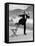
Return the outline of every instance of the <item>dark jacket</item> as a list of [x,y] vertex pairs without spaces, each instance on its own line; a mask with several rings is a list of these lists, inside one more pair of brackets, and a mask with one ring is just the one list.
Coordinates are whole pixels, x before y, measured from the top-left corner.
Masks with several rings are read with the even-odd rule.
[[[18,16],[23,18],[21,19],[20,19],[18,23],[24,25],[25,21],[26,23],[27,18],[31,17],[26,14],[22,14],[24,15],[20,15]],[[25,17],[26,15],[26,19]]]

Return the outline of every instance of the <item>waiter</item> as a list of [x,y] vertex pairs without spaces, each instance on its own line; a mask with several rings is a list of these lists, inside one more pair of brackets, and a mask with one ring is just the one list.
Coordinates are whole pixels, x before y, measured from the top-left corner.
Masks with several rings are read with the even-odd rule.
[[26,36],[26,22],[27,18],[30,18],[30,16],[28,16],[25,12],[24,10],[24,14],[18,16],[21,17],[22,17],[19,21],[19,22],[15,24],[20,25],[24,25],[24,33]]

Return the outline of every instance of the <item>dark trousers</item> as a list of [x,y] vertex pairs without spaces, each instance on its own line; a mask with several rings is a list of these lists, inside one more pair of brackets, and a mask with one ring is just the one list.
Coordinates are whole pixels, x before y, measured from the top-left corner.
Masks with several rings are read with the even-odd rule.
[[26,34],[26,21],[24,24],[24,34]]

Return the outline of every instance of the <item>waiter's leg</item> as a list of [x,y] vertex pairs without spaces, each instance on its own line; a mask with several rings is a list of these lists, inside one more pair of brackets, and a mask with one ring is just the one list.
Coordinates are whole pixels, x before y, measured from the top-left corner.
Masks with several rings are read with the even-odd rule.
[[26,36],[26,21],[24,24],[24,33]]

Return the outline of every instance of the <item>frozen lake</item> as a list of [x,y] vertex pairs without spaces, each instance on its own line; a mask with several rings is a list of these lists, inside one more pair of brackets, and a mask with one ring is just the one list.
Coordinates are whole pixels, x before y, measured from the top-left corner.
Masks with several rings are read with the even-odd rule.
[[11,31],[12,27],[10,27],[9,30],[9,42],[18,41],[30,41],[31,40],[32,42],[33,38],[33,30],[27,29],[26,30],[27,35],[24,35],[24,29],[19,27],[16,33],[18,35],[16,36],[12,36],[13,34],[12,29]]

